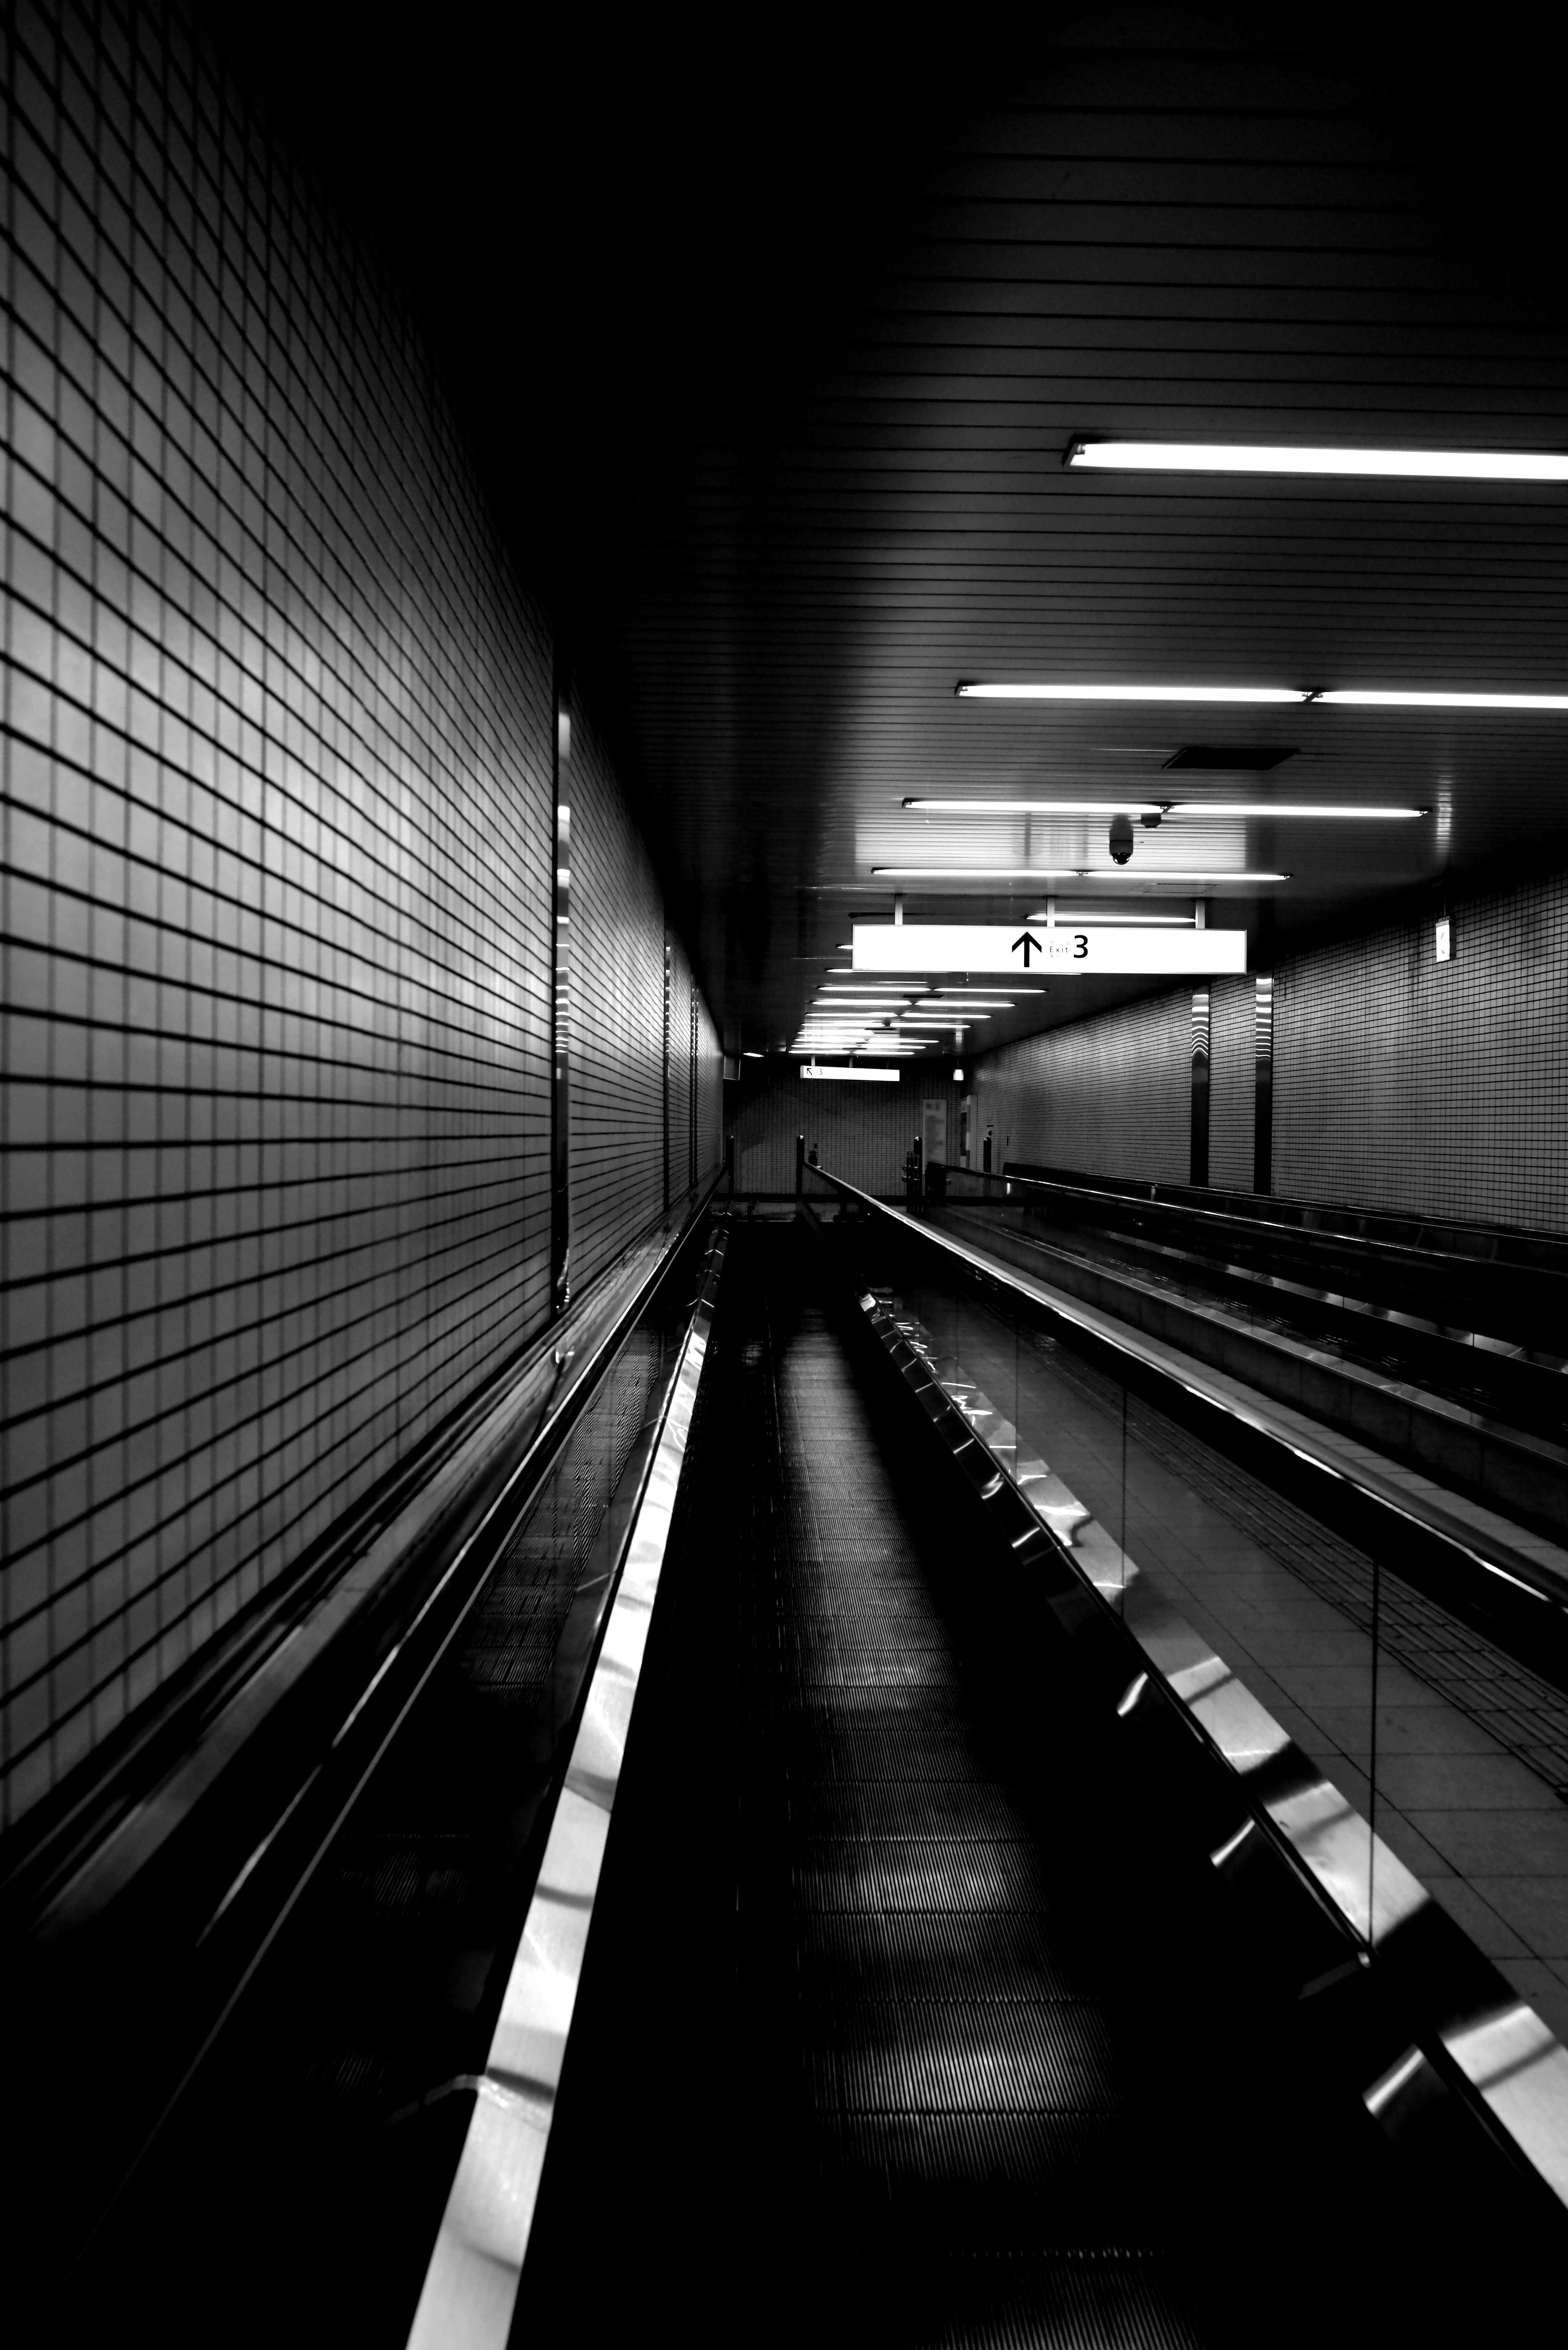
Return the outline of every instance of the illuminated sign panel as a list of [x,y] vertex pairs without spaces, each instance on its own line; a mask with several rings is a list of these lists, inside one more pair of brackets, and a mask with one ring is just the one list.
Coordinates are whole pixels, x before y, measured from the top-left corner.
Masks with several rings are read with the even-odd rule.
[[1246,930],[1186,929],[1170,931],[1100,925],[1075,930],[1069,924],[1012,926],[855,923],[853,927],[853,966],[857,972],[1003,972],[1021,977],[1029,971],[1048,971],[1053,976],[1145,974],[1204,975],[1246,971]]

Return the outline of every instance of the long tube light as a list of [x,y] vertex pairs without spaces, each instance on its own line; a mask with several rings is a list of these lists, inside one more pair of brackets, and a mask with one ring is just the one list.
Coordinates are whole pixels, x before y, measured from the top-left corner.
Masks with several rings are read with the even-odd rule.
[[1568,711],[1568,695],[1559,694],[1365,689],[1325,690],[1315,698],[1324,702],[1374,707]]
[[961,681],[954,690],[960,698],[1025,702],[1055,701],[1182,702],[1301,703],[1312,698],[1307,691],[1295,688],[1251,686],[1150,684],[1067,684],[1017,682]]
[[901,804],[905,808],[965,814],[1026,813],[1160,815],[1169,806],[1169,802],[1140,802],[1127,800],[996,799],[991,800],[905,797]]
[[1387,806],[1354,806],[1343,804],[1279,803],[1260,802],[1240,803],[1182,801],[1170,804],[1167,812],[1171,816],[1212,816],[1236,817],[1265,816],[1289,818],[1367,820],[1402,820],[1420,817],[1432,813],[1428,807]]
[[1327,702],[1375,707],[1568,711],[1568,694],[1455,691],[1149,685],[1074,684],[961,681],[954,690],[958,697],[1012,702],[1090,702],[1306,703]]
[[1554,452],[1472,451],[1120,441],[1077,441],[1069,445],[1064,463],[1072,470],[1185,472],[1518,482],[1568,483],[1568,456]]
[[1081,878],[1091,880],[1104,879],[1119,883],[1125,889],[1130,881],[1213,885],[1224,883],[1269,883],[1288,881],[1293,877],[1287,871],[1243,870],[1222,872],[1181,870],[1162,868],[1147,869],[1138,875],[1129,876],[1126,868],[1085,869]]
[[1082,868],[906,868],[874,866],[870,868],[873,876],[888,878],[964,879],[1033,881],[1080,878]]
[[1293,803],[1228,803],[1184,800],[1140,803],[1133,800],[1103,799],[1095,802],[1044,800],[962,800],[904,798],[904,808],[981,816],[1023,813],[1148,816],[1210,815],[1234,816],[1266,816],[1298,818],[1408,819],[1430,814],[1428,807]]
[[[1021,985],[1009,979],[1003,983],[1012,987],[1013,997],[1042,995],[1046,992],[1044,988]],[[1190,921],[1190,917],[1159,916],[1131,916],[1124,919],[1145,921]],[[944,996],[963,993],[964,990],[955,985],[942,989]],[[1123,919],[1096,913],[1088,919],[1098,920]],[[929,987],[924,990],[918,988],[908,991],[912,993],[929,992]],[[849,975],[846,966],[838,975]],[[1039,918],[1032,916],[1027,919],[1046,919],[1043,913]],[[978,993],[985,993],[992,992],[981,988]]]
[[903,868],[872,867],[873,876],[931,880],[1036,881],[1043,879],[1119,879],[1125,887],[1151,881],[1200,883],[1284,881],[1292,878],[1289,873],[1243,870],[1225,873],[1180,871],[1162,868],[1130,876],[1124,867],[1060,870],[1018,868]]

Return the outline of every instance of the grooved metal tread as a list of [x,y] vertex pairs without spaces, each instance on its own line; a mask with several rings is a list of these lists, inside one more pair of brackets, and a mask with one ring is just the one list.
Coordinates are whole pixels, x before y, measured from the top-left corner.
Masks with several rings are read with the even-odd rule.
[[936,2344],[1133,2345],[1193,2342],[1127,2184],[1135,2169],[1106,2017],[1078,1985],[1051,1866],[1050,1836],[1001,1766],[909,1500],[895,1488],[842,1347],[811,1308],[771,1300],[765,1331],[748,1335],[774,1432],[774,1509],[753,1530],[749,1587],[742,1593],[743,1709],[753,1736],[749,1839],[742,1849],[741,1898],[757,1965],[787,2005],[778,2019],[783,2082],[804,2167],[857,2238],[857,2261],[889,2260],[919,2283],[918,2338]]

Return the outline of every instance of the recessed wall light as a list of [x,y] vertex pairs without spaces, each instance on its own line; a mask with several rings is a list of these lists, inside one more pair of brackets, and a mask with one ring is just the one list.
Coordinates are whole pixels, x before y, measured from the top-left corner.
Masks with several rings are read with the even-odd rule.
[[1063,462],[1072,470],[1187,472],[1552,483],[1568,483],[1568,456],[1555,452],[1433,450],[1234,443],[1196,443],[1125,441],[1078,441],[1070,444]]

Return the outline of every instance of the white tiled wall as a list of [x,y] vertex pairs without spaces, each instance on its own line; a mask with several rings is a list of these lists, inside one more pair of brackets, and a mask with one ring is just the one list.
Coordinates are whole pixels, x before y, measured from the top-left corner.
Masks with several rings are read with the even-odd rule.
[[[0,377],[3,380],[4,939],[3,1361],[5,1817],[15,1819],[260,1591],[543,1321],[547,1310],[553,681],[546,623],[511,572],[403,310],[173,14],[21,6],[0,18],[7,109],[0,193]],[[583,853],[636,879],[615,902],[620,948],[659,980],[631,993],[614,1040],[579,1042],[584,1097],[633,1093],[607,1188],[595,1172],[604,1136],[582,1135],[575,1170],[601,1259],[656,1207],[663,913],[608,768]]]
[[[1436,962],[1431,919],[1413,913],[1354,939],[1282,960],[1274,975],[1273,1190],[1284,1196],[1557,1231],[1568,1230],[1568,879],[1553,876],[1454,902],[1451,962]],[[1189,1164],[1189,1076],[1185,1024],[1191,990],[1184,988],[998,1050],[976,1066],[981,1123],[994,1119],[1001,1157],[1107,1174],[1185,1182]],[[1220,980],[1213,988],[1210,1180],[1219,1188],[1251,1189],[1253,979]]]

